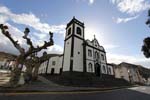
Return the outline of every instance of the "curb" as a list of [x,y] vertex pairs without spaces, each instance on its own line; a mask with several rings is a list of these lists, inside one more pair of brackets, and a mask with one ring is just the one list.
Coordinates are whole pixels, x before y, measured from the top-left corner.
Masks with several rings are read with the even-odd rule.
[[79,89],[65,90],[55,90],[57,91],[53,90],[51,91],[47,90],[49,91],[37,90],[0,90],[0,93],[43,93],[52,92],[61,93],[66,92],[67,93],[74,92],[78,93],[79,92],[91,92],[98,91],[96,92],[100,91],[98,92],[102,91],[106,91],[113,90],[122,89],[134,87],[138,87],[136,86],[122,86],[124,87],[120,87],[108,88],[95,88],[91,89],[93,88],[89,89]]

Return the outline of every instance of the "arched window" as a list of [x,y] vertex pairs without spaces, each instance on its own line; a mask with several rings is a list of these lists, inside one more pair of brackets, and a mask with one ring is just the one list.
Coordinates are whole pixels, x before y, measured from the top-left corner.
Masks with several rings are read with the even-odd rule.
[[78,35],[81,35],[81,28],[79,27],[77,27],[76,31]]
[[90,49],[88,49],[88,56],[91,57],[92,57],[92,50]]
[[88,72],[93,72],[93,70],[92,63],[89,63],[88,66]]
[[108,68],[109,74],[111,74],[111,68]]
[[67,34],[68,35],[72,34],[71,33],[71,28],[69,28]]
[[99,59],[99,53],[97,51],[97,59]]
[[103,54],[101,54],[101,57],[104,62],[105,58]]
[[103,68],[104,73],[106,73],[106,69],[104,65]]
[[95,58],[98,59],[99,59],[99,54],[96,50],[95,54]]

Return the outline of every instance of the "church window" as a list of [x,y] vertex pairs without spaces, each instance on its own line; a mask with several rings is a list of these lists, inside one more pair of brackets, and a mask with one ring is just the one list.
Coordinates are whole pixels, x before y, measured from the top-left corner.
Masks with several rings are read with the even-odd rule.
[[81,35],[81,28],[79,27],[78,26],[76,30],[78,35]]
[[95,54],[95,58],[98,59],[99,59],[99,54],[96,50]]
[[92,57],[92,50],[88,49],[88,56],[91,57]]
[[97,59],[99,59],[99,53],[97,53]]
[[55,66],[56,62],[54,61],[52,61],[52,65]]
[[104,65],[103,68],[104,73],[106,73],[106,69]]
[[69,28],[68,31],[68,35],[72,34],[71,33],[71,28]]
[[105,55],[101,54],[101,57],[103,61],[105,60],[104,56]]
[[88,66],[88,72],[93,72],[93,70],[92,63],[89,63]]

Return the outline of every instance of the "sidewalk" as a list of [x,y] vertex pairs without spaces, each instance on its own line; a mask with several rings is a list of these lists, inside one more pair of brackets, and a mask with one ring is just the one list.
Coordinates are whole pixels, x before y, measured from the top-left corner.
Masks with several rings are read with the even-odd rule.
[[42,77],[39,77],[38,81],[30,83],[31,84],[26,84],[22,86],[14,88],[8,88],[0,87],[0,93],[20,93],[35,92],[80,92],[78,91],[82,92],[81,91],[83,92],[86,91],[84,92],[88,91],[86,92],[91,91],[102,91],[111,90],[125,88],[134,87],[132,86],[115,87],[110,87],[104,88],[100,87],[102,88],[92,87],[76,87],[62,86],[54,83]]
[[28,84],[30,85],[25,85],[21,87],[13,88],[0,88],[0,93],[20,93],[35,92],[79,92],[83,91],[81,92],[96,91],[102,91],[111,90],[125,88],[133,87],[134,86],[129,86],[117,87],[101,88],[85,87],[75,87],[59,86],[52,86],[44,84]]

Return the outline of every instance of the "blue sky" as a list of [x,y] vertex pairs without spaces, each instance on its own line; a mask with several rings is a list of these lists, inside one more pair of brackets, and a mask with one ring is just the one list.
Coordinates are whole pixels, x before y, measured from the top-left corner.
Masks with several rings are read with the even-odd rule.
[[[150,29],[145,24],[147,17],[147,11],[150,7],[150,1],[146,0],[0,0],[0,23],[6,23],[9,27],[9,31],[14,34],[14,38],[19,40],[19,42],[23,47],[27,48],[25,41],[20,38],[23,34],[24,28],[27,27],[31,28],[30,36],[35,43],[35,45],[42,45],[43,41],[48,39],[48,31],[54,32],[54,39],[55,45],[47,50],[50,53],[62,53],[63,51],[64,37],[66,24],[75,16],[76,18],[85,23],[85,35],[86,39],[93,39],[95,34],[100,44],[106,49],[108,62],[113,63],[127,62],[136,64],[140,64],[150,68],[150,60],[144,57],[141,51],[142,42],[145,37],[149,36]],[[17,53],[17,51],[12,45],[7,38],[0,34],[0,50],[6,52]]]

